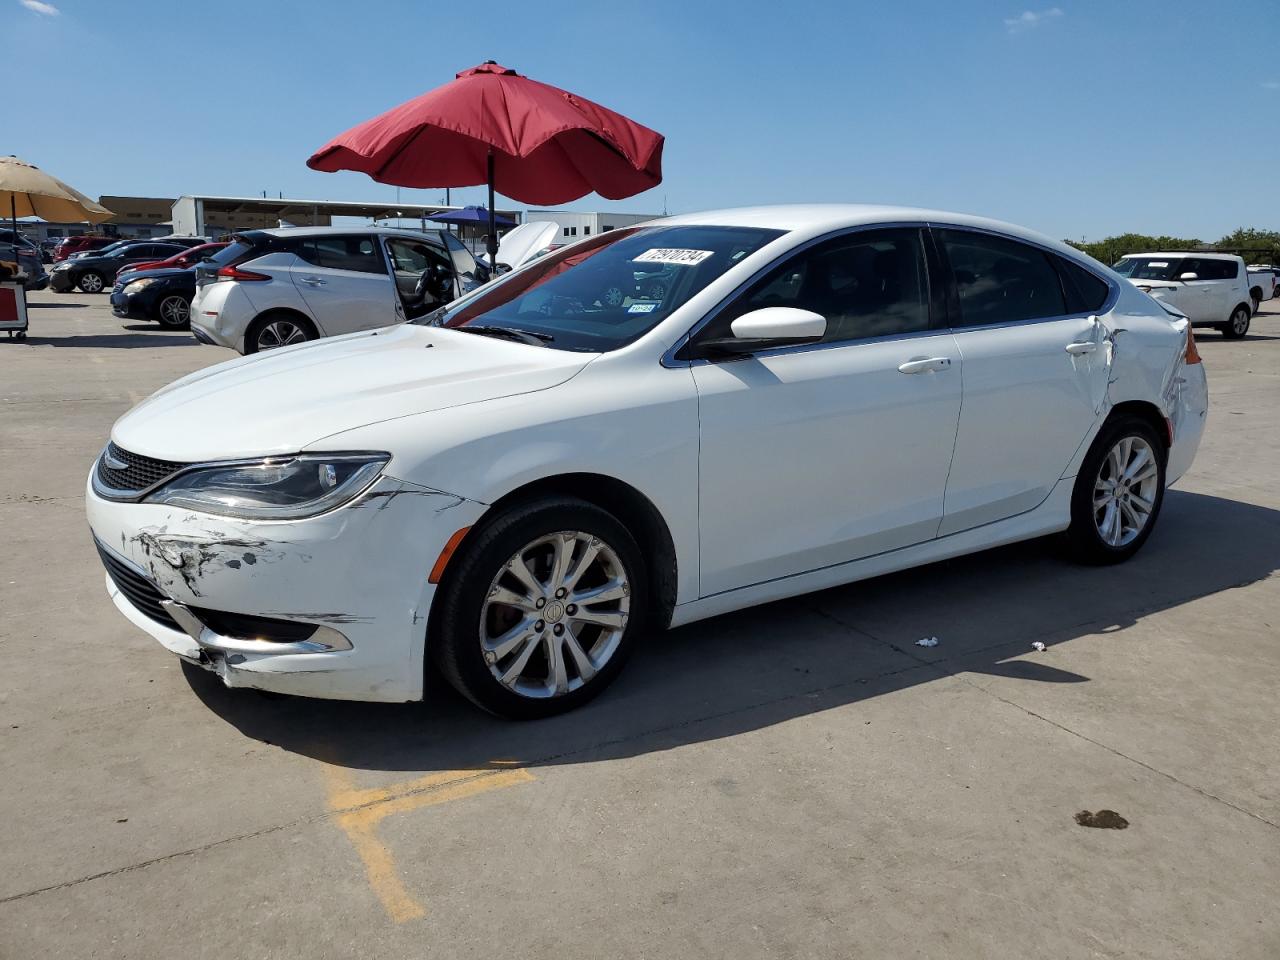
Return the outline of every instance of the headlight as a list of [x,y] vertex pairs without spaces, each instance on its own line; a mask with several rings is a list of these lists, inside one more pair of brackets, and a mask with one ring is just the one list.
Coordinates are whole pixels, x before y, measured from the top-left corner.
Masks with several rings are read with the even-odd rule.
[[124,293],[137,293],[145,289],[149,286],[158,282],[158,278],[144,278],[128,282],[124,289]]
[[70,269],[71,265],[70,260],[64,260],[54,265],[51,272],[56,272]]
[[330,510],[355,497],[374,481],[391,457],[383,452],[353,454],[318,454],[208,467],[182,474],[146,498],[146,502],[171,505],[221,515],[254,520],[295,519],[313,516]]

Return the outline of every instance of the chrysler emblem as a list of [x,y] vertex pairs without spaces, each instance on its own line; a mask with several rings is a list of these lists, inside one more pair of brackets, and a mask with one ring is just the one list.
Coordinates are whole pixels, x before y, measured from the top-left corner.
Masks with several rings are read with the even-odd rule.
[[103,465],[108,469],[114,471],[122,471],[128,469],[128,464],[116,458],[108,451],[103,454]]

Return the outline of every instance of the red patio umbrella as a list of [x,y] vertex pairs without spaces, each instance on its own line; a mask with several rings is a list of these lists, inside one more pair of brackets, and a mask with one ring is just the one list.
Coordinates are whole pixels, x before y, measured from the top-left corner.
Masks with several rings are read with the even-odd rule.
[[490,218],[488,247],[492,264],[497,244],[493,218],[495,190],[529,205],[553,205],[577,199],[593,191],[609,199],[623,199],[660,184],[663,136],[595,103],[489,62],[457,74],[455,80],[346,131],[316,152],[307,161],[309,167],[326,172],[349,170],[362,171],[381,183],[414,188],[488,185]]

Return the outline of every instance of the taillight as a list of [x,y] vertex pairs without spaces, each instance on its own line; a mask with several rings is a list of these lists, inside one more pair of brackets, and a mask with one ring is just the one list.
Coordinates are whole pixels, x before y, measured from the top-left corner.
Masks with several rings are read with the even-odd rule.
[[1185,352],[1185,363],[1189,365],[1201,363],[1201,358],[1197,348],[1191,324],[1188,323],[1186,332],[1187,336]]
[[220,268],[217,272],[217,279],[222,280],[255,281],[267,281],[272,279],[270,276],[254,272],[241,270],[234,266],[230,265]]

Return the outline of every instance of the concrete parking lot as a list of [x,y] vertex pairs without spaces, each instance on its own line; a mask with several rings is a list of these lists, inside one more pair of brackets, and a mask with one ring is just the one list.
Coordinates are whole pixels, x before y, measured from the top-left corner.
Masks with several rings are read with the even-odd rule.
[[[0,709],[4,772],[0,780],[0,957],[603,957],[1276,958],[1280,950],[1280,451],[1280,308],[1267,304],[1243,342],[1201,334],[1213,405],[1194,470],[1168,495],[1159,526],[1140,556],[1121,568],[1073,566],[1050,541],[1028,543],[731,615],[650,638],[615,686],[586,710],[524,726],[487,717],[435,682],[425,704],[386,706],[297,700],[224,690],[215,677],[184,667],[114,611],[83,520],[83,479],[117,416],[176,376],[232,356],[180,334],[112,318],[104,296],[33,294],[28,341],[0,340]],[[1125,830],[1084,828],[1075,814],[1107,809],[1129,821]]]

